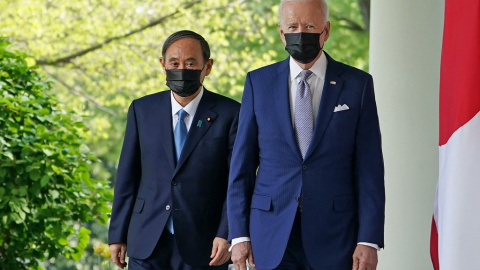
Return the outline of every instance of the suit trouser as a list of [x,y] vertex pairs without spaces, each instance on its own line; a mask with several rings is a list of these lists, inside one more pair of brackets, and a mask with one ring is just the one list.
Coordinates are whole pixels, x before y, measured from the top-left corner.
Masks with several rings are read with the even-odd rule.
[[186,264],[180,255],[177,246],[174,236],[166,228],[162,233],[162,234],[152,254],[149,258],[142,260],[129,257],[128,268],[130,270],[228,270],[228,262],[220,266],[212,267],[208,266],[204,267],[196,267]]
[[279,265],[273,269],[278,270],[314,270],[309,264],[305,255],[302,238],[301,231],[301,212],[297,211],[294,222],[289,238],[285,253]]

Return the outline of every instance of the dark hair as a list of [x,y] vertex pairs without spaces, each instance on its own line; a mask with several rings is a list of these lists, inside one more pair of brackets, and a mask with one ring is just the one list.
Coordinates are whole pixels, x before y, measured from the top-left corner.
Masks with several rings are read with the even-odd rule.
[[162,48],[162,57],[165,58],[166,51],[171,45],[171,44],[180,39],[185,38],[192,38],[197,40],[200,41],[201,46],[204,59],[204,65],[210,58],[210,50],[208,42],[199,34],[189,30],[182,30],[177,32],[176,32],[169,36],[165,41]]

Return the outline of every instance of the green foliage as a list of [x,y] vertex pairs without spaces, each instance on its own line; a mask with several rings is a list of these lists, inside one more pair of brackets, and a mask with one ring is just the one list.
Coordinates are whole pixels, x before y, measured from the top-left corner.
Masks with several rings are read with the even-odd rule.
[[45,79],[37,73],[34,66],[28,66],[27,61],[29,57],[25,54],[12,50],[5,38],[0,38],[0,217],[0,264],[2,269],[38,269],[39,262],[62,254],[77,260],[82,256],[88,243],[90,231],[77,225],[90,220],[96,219],[106,223],[109,209],[105,202],[112,200],[112,193],[106,181],[98,181],[91,178],[89,172],[91,165],[96,159],[84,142],[86,130],[81,117],[76,116],[75,112],[65,110],[62,105],[50,92],[52,82]]
[[[88,128],[78,127],[78,133],[100,161],[91,165],[90,174],[97,179],[107,179],[113,183],[124,132],[128,104],[135,98],[167,89],[159,60],[163,40],[173,32],[184,29],[190,29],[203,35],[210,44],[214,61],[212,73],[205,79],[204,84],[208,89],[240,100],[247,71],[282,60],[288,56],[280,39],[278,28],[278,7],[280,0],[107,0],[58,1],[46,0],[9,0],[0,2],[0,33],[9,36],[15,45],[36,58],[26,59],[32,65],[37,64],[55,83],[44,82],[60,100],[64,108],[74,109],[86,117],[82,120]],[[368,0],[329,0],[331,28],[330,36],[324,48],[335,59],[368,71],[368,18],[362,12]],[[92,230],[91,236],[105,243],[105,230]],[[48,146],[41,154],[54,156],[59,152]],[[51,180],[41,176],[36,182],[51,184]],[[51,267],[62,265],[58,260],[50,260]],[[86,254],[93,254],[91,247],[87,247]],[[38,172],[31,172],[35,179]],[[57,110],[60,102],[54,101],[56,105]],[[7,153],[1,158],[9,158]]]
[[[365,4],[366,0],[336,0],[334,1],[329,1],[329,6],[331,26],[331,35],[325,45],[325,50],[335,59],[366,71],[368,71],[368,65],[369,31],[368,26],[369,16],[365,17],[361,12],[361,4]],[[369,0],[368,2],[368,9],[369,7]]]
[[[87,143],[102,163],[94,167],[94,175],[104,179],[112,179],[119,154],[125,126],[126,111],[131,100],[144,95],[167,89],[159,60],[163,40],[176,30],[190,29],[203,35],[210,43],[214,62],[213,71],[205,80],[205,85],[208,89],[240,100],[247,71],[284,59],[288,56],[280,39],[278,28],[278,6],[281,0],[162,0],[108,0],[60,1],[40,0],[36,1],[20,0],[0,1],[0,29],[13,40],[16,45],[35,56],[37,63],[58,83],[53,86],[53,90],[67,107],[75,109],[90,117],[86,122],[90,129]],[[329,0],[332,29],[330,37],[324,48],[336,59],[363,69],[368,69],[368,32],[363,23],[359,3],[366,0]]]

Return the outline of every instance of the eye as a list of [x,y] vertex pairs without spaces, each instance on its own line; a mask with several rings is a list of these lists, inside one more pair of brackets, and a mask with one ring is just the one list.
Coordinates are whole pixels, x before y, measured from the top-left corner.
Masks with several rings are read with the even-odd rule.
[[312,25],[307,25],[306,28],[309,29],[313,29],[316,28]]
[[295,25],[290,25],[288,28],[288,29],[293,30],[297,28]]

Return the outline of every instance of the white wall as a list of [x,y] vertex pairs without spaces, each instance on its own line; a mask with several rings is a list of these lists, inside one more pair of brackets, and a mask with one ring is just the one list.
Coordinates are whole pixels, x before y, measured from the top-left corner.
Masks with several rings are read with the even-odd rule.
[[430,229],[435,192],[438,174],[438,99],[440,59],[443,24],[444,0],[371,0],[370,72],[374,78],[381,127],[386,173],[386,214],[385,249],[379,252],[379,270],[421,270],[432,269],[429,252]]

